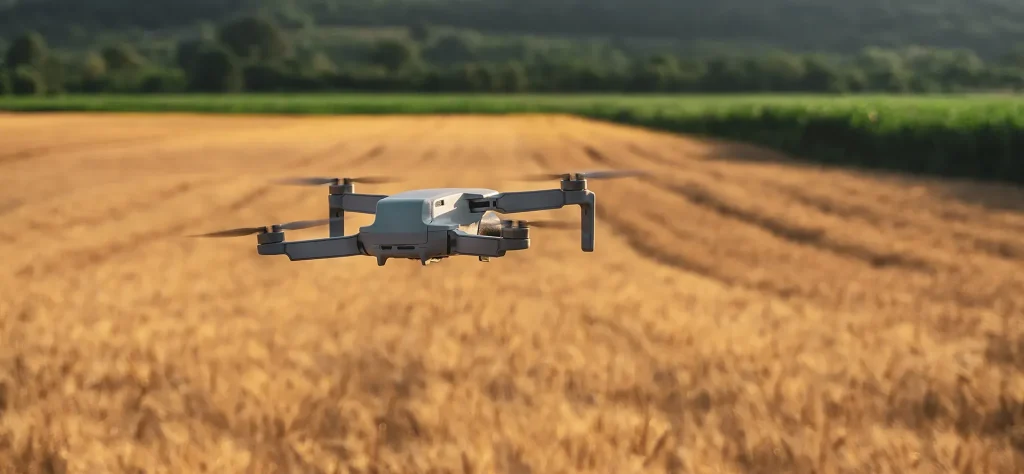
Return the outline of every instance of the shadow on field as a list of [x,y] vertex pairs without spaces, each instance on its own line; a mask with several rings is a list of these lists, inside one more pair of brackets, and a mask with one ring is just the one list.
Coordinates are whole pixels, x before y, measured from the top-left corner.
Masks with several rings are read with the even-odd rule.
[[1024,213],[1024,187],[1004,184],[973,182],[961,182],[932,185],[933,191],[943,197],[952,198],[969,204],[981,206],[989,209],[1019,213]]
[[937,198],[951,200],[992,210],[1024,214],[1024,186],[995,182],[989,182],[967,179],[957,179],[923,175],[900,171],[835,163],[825,163],[801,159],[778,151],[749,144],[724,142],[711,139],[699,139],[708,147],[708,151],[702,155],[704,159],[742,164],[773,164],[808,170],[832,170],[852,173],[864,178],[875,178],[891,183],[901,183],[909,186],[924,187]]
[[735,142],[720,141],[707,138],[695,139],[709,147],[708,152],[704,154],[702,158],[720,161],[727,161],[757,163],[774,163],[813,168],[820,168],[821,164],[809,161],[803,161],[779,151],[755,145]]

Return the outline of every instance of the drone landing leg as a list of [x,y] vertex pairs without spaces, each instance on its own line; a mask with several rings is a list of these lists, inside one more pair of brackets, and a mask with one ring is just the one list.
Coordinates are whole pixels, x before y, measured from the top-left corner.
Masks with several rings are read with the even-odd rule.
[[570,204],[579,204],[581,211],[581,249],[585,252],[593,252],[595,247],[596,225],[596,195],[592,193],[588,193],[583,197],[582,202]]

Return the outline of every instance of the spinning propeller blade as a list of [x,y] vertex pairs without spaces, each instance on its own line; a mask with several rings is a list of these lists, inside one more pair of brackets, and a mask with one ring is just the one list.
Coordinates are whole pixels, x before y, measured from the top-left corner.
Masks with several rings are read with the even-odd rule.
[[583,175],[585,179],[611,179],[628,177],[645,176],[650,174],[646,171],[640,170],[604,170],[602,171],[592,171],[579,173]]
[[295,177],[293,178],[285,178],[273,181],[277,184],[303,186],[311,186],[340,183],[340,178],[316,177]]
[[298,177],[279,179],[274,182],[278,184],[304,186],[316,186],[328,184],[339,184],[343,182],[369,184],[377,184],[398,182],[398,179],[380,176],[364,176],[366,177],[344,178],[320,177]]
[[190,235],[190,237],[217,238],[243,236],[261,233],[267,231],[267,227],[251,227],[249,228],[239,228],[213,232],[204,234]]
[[[262,227],[257,227],[239,228],[213,232],[205,234],[192,235],[189,237],[219,238],[228,237],[234,237],[250,235],[269,232],[272,226],[264,226]],[[331,219],[325,219],[297,221],[282,224],[275,226],[282,230],[299,230],[317,227],[325,225],[337,220],[341,220],[341,218],[335,218]]]
[[650,174],[646,171],[640,170],[597,170],[595,171],[589,171],[569,173],[548,173],[528,175],[521,177],[525,181],[545,181],[558,179],[560,180],[580,176],[587,180],[598,179],[612,179],[625,177],[642,176]]
[[394,178],[379,176],[368,176],[366,177],[348,178],[348,181],[352,183],[367,184],[377,184],[392,183],[396,183],[400,181],[398,178]]
[[296,221],[279,225],[280,230],[300,230],[318,227],[329,224],[331,221],[341,220],[341,218],[335,218],[331,219],[324,219],[314,220]]
[[520,180],[527,181],[546,181],[564,179],[572,176],[570,174],[562,173],[545,173],[543,174],[534,174],[521,176]]

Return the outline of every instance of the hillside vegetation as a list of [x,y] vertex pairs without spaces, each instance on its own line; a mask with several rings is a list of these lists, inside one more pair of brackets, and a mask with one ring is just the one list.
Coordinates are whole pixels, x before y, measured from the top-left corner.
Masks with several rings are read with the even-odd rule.
[[966,47],[987,56],[1002,54],[1015,44],[1024,41],[1024,4],[1011,0],[866,0],[855,2],[839,0],[383,0],[370,2],[362,0],[155,0],[141,4],[133,0],[7,0],[0,4],[0,33],[26,28],[40,30],[49,36],[62,39],[77,29],[94,32],[127,29],[172,30],[190,27],[201,21],[221,22],[244,12],[268,11],[291,26],[404,26],[422,22],[495,32],[627,38],[659,38],[690,42],[696,41],[750,45],[767,45],[781,49],[853,52],[868,46],[902,47],[916,45],[953,48]]
[[476,33],[419,23],[403,28],[375,32],[369,37],[347,34],[342,30],[292,29],[265,13],[241,16],[202,28],[198,36],[132,41],[123,39],[80,44],[69,50],[38,31],[30,31],[11,38],[0,71],[0,94],[50,94],[64,92],[285,92],[343,90],[441,92],[769,92],[919,92],[1017,90],[1024,88],[1024,56],[1008,55],[998,59],[985,59],[970,50],[912,47],[900,49],[866,48],[853,55],[805,53],[801,54],[778,50],[749,53],[725,52],[701,56],[672,53],[628,52],[611,42],[590,45],[511,38],[497,39]]

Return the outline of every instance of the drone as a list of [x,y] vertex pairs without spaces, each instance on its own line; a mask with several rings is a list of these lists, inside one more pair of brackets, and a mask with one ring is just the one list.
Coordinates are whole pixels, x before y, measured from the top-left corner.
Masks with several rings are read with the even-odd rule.
[[[199,237],[236,237],[256,234],[258,255],[285,255],[292,261],[314,260],[358,256],[374,256],[381,267],[390,259],[419,260],[423,266],[454,256],[476,256],[482,262],[505,256],[507,252],[530,249],[530,227],[568,229],[567,223],[503,219],[498,215],[560,209],[574,204],[581,208],[580,234],[582,252],[593,252],[595,244],[595,194],[587,188],[587,179],[608,179],[647,174],[630,170],[600,171],[524,176],[525,181],[560,180],[560,188],[530,191],[504,192],[480,188],[440,188],[412,190],[390,195],[356,193],[354,184],[393,183],[393,179],[379,177],[341,178],[314,177],[279,180],[278,184],[313,186],[329,185],[329,218],[264,226],[232,229],[194,236]],[[329,226],[329,237],[308,240],[285,241],[284,231]],[[360,228],[357,234],[345,235],[345,212],[375,215],[373,223]]]

